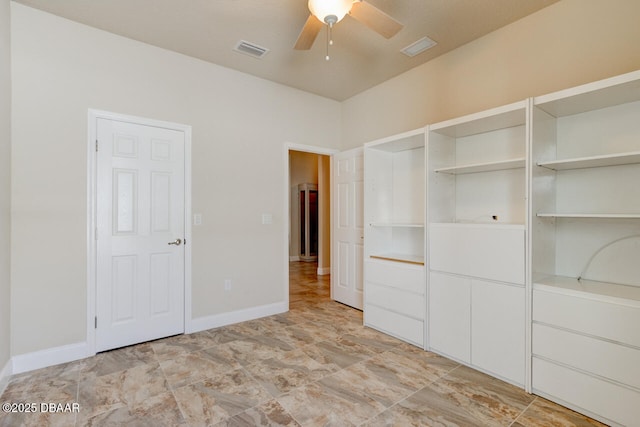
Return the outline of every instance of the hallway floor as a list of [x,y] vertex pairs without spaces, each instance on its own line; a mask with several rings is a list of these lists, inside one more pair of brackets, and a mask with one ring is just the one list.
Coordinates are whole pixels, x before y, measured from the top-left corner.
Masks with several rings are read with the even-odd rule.
[[291,264],[290,312],[188,335],[181,335],[99,354],[87,359],[14,376],[0,402],[78,403],[79,413],[0,413],[0,426],[235,426],[433,426],[598,426],[602,424],[503,382],[363,326],[361,312],[329,300],[329,276],[316,277],[316,264],[297,262]]

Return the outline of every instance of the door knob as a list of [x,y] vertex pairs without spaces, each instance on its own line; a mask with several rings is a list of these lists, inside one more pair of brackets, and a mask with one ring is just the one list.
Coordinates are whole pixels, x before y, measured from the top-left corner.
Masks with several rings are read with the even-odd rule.
[[179,238],[172,242],[169,242],[168,245],[174,245],[178,246],[181,245],[182,241],[182,240]]

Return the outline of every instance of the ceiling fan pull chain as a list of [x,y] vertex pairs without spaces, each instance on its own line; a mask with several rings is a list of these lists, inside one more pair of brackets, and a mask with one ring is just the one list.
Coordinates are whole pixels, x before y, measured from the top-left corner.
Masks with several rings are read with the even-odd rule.
[[327,27],[327,34],[326,51],[326,55],[325,60],[328,61],[330,60],[329,51],[329,47],[332,43],[331,31],[332,29],[332,24],[328,24]]

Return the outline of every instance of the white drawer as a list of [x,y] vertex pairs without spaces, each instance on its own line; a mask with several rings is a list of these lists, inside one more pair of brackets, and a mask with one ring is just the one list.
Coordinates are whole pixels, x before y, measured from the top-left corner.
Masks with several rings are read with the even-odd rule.
[[407,264],[397,263],[386,261],[370,261],[365,262],[365,282],[400,289],[422,295],[425,295],[426,284],[424,267]]
[[598,378],[569,369],[533,356],[533,368],[532,385],[534,393],[543,395],[547,397],[559,399],[561,404],[565,402],[577,410],[594,414],[625,426],[637,426],[640,419],[640,393]]
[[423,295],[419,295],[401,290],[378,285],[373,283],[366,283],[366,303],[371,304],[402,314],[422,320],[425,318],[426,303]]
[[533,295],[533,320],[544,323],[608,339],[633,346],[640,347],[640,334],[637,329],[640,322],[640,310],[636,307],[557,293],[534,290]]
[[525,281],[524,230],[523,226],[507,226],[480,224],[432,224],[430,228],[429,243],[430,251],[429,256],[430,270],[435,271],[440,271],[523,285]]
[[422,348],[424,341],[424,322],[411,318],[374,306],[365,304],[364,311],[365,325],[369,326],[396,337],[414,344]]
[[593,338],[538,324],[533,324],[533,354],[537,355],[599,375],[640,389],[640,350]]

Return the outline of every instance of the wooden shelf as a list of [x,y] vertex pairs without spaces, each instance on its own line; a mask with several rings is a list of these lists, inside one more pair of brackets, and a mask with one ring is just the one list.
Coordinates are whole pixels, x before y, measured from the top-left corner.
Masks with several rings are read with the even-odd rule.
[[370,255],[370,258],[385,260],[410,264],[419,265],[425,265],[424,256],[420,255],[410,254],[388,253],[384,254],[374,254]]
[[627,219],[631,219],[640,218],[640,213],[537,213],[536,216],[539,217],[566,218],[600,218]]
[[543,167],[554,170],[567,170],[587,168],[592,168],[633,164],[640,164],[640,151],[635,152],[621,153],[606,155],[568,159],[537,163],[537,165]]
[[640,307],[640,287],[636,286],[624,285],[583,279],[579,280],[575,278],[563,276],[549,276],[534,281],[534,289],[576,296],[585,296],[592,297],[597,296],[598,299],[613,302],[622,302],[628,304],[633,300],[633,305]]
[[385,228],[383,227],[396,228],[424,228],[424,224],[420,223],[396,223],[378,222],[374,222],[369,224],[371,225],[370,226],[374,227],[378,227]]
[[524,168],[526,164],[525,162],[525,158],[515,158],[517,159],[512,159],[500,161],[472,164],[436,169],[435,172],[439,173],[456,174],[465,174],[487,172],[512,169]]

